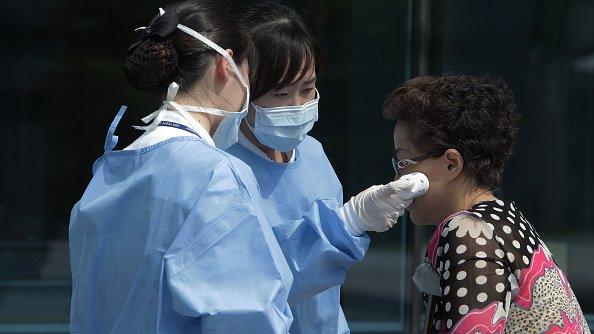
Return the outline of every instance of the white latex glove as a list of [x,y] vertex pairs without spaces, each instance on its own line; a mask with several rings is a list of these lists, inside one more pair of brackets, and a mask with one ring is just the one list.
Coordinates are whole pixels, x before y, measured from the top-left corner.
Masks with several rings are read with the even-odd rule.
[[[338,212],[343,219],[347,228],[352,235],[360,235],[367,231],[383,232],[389,229],[397,223],[397,219],[404,214],[404,210],[413,202],[413,198],[423,195],[428,190],[428,180],[423,174],[419,173],[408,174],[386,185],[374,185],[351,198]],[[419,182],[426,184],[419,192]]]

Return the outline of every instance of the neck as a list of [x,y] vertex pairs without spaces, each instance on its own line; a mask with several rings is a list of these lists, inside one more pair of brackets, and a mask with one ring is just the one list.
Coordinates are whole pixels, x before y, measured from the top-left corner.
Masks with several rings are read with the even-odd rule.
[[[184,105],[190,105],[202,107],[207,108],[213,108],[218,109],[215,103],[214,104],[215,98],[209,95],[208,91],[203,94],[197,95],[192,94],[191,96],[188,94],[178,94],[178,97],[175,98],[175,102]],[[204,113],[196,112],[189,112],[188,114],[197,122],[212,136],[214,136],[214,133],[218,127],[222,119],[221,116]]]
[[275,162],[280,163],[285,163],[289,162],[290,158],[289,154],[275,150],[259,142],[258,140],[249,128],[247,124],[247,119],[244,119],[241,124],[240,129],[246,138],[251,142],[259,149],[266,154],[269,158]]
[[454,212],[465,211],[470,209],[477,204],[484,201],[498,200],[491,191],[485,188],[479,187],[473,184],[466,183],[463,187],[463,191],[457,195],[452,196],[451,208],[448,212]]
[[463,180],[453,181],[456,182],[460,182],[456,185],[454,184],[450,185],[455,189],[460,189],[460,191],[453,191],[452,194],[458,194],[451,197],[451,200],[446,211],[451,213],[469,210],[478,203],[486,201],[493,201],[497,199],[491,190],[476,185],[476,183],[468,179]]

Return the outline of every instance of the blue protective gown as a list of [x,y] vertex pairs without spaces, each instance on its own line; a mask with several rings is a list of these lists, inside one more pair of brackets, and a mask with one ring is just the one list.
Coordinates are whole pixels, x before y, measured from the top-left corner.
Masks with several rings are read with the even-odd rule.
[[294,275],[294,281],[289,298],[294,321],[290,331],[292,334],[307,333],[348,333],[349,329],[340,305],[340,286],[344,281],[347,269],[354,263],[361,261],[369,245],[369,236],[352,236],[347,230],[344,223],[337,214],[336,209],[343,204],[342,187],[319,142],[308,136],[295,150],[296,158],[294,162],[281,164],[261,156],[239,143],[226,150],[242,160],[251,167],[258,182],[263,200],[263,206],[273,230]]
[[112,135],[122,113],[122,109],[110,127],[106,144],[106,152],[94,165],[92,179],[82,197],[72,210],[69,233],[73,288],[70,333],[287,333],[293,319],[287,301],[292,275],[274,235],[261,210],[257,185],[252,173],[244,163],[209,145],[198,136],[177,137],[137,150],[112,151],[117,137]]

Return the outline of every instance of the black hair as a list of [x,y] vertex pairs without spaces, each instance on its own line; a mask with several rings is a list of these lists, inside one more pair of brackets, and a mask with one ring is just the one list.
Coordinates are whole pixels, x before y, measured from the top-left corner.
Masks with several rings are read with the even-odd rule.
[[256,99],[271,90],[284,88],[296,80],[300,80],[306,73],[306,70],[301,71],[300,77],[296,77],[302,69],[308,69],[313,66],[315,71],[319,74],[323,69],[325,60],[322,50],[299,15],[293,9],[273,2],[256,5],[247,10],[240,20],[242,24],[250,35],[258,54],[258,61],[257,66],[251,68],[250,82],[251,98]]
[[[238,66],[245,59],[251,60],[251,42],[249,36],[232,15],[230,5],[226,0],[194,0],[178,2],[167,6],[164,10],[167,15],[155,17],[144,34],[151,34],[141,38],[133,43],[126,56],[124,64],[124,72],[130,84],[136,88],[149,92],[158,97],[163,97],[168,86],[173,80],[180,85],[180,90],[188,90],[194,83],[202,78],[215,56],[219,55],[216,51],[201,41],[176,28],[177,23],[184,25],[203,35],[224,49],[233,49],[233,57]],[[164,33],[156,33],[151,30],[164,29],[171,30]],[[169,24],[170,28],[162,28]]]
[[411,141],[418,148],[426,152],[443,152],[450,148],[458,149],[464,160],[464,172],[475,179],[478,185],[494,191],[500,186],[502,172],[513,151],[513,147],[516,141],[520,117],[516,110],[513,94],[505,81],[499,78],[486,75],[472,76],[447,74],[435,77],[427,76],[411,79],[394,90],[384,103],[384,117],[388,119],[407,122],[407,126],[415,130],[411,132]]

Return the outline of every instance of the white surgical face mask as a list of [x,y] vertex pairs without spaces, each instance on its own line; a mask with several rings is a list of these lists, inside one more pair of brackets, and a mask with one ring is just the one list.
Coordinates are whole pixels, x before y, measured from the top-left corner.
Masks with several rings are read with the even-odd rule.
[[265,108],[252,103],[255,113],[254,126],[248,125],[260,143],[278,151],[287,152],[297,147],[305,138],[308,132],[312,129],[314,124],[318,119],[318,104],[320,96],[316,88],[316,97],[312,100],[302,105],[292,106],[271,107]]
[[[186,118],[192,118],[187,112],[194,112],[211,114],[224,117],[213,135],[213,140],[217,148],[224,150],[236,143],[238,140],[239,127],[242,119],[247,115],[249,103],[249,88],[241,72],[231,56],[221,47],[204,36],[190,28],[180,24],[176,28],[182,31],[204,43],[219,53],[228,61],[243,87],[246,89],[246,95],[242,109],[238,112],[233,112],[211,108],[188,105],[183,105],[173,102],[179,86],[174,82],[171,83],[168,90],[167,99],[161,108],[153,113],[142,119],[146,123],[153,121],[148,127],[135,127],[149,131],[156,129],[165,113],[160,112],[171,107],[177,110]],[[161,16],[165,11],[160,9]]]

